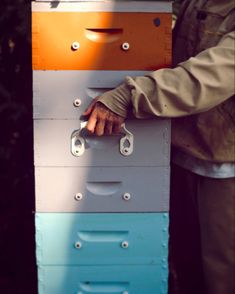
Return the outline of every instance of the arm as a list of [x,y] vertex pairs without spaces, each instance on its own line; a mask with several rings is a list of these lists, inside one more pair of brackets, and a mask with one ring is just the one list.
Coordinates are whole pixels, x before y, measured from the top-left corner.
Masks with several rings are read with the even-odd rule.
[[151,73],[143,77],[137,77],[135,78],[127,77],[125,82],[115,89],[105,93],[96,100],[105,105],[109,110],[121,117],[125,118],[130,107],[133,109],[134,115],[138,118],[147,118],[155,116],[162,117],[180,117],[206,111],[214,107],[229,98],[234,94],[234,33],[228,33],[216,46],[208,49],[180,64],[175,69],[162,69]]

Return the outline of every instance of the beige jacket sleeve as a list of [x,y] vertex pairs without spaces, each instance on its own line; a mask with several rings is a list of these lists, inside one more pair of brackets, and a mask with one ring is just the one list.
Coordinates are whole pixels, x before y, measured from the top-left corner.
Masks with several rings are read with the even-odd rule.
[[206,111],[216,106],[232,96],[235,91],[234,80],[235,34],[233,31],[224,36],[216,47],[212,47],[206,50],[184,62],[180,63],[175,69],[161,69],[142,77],[126,77],[125,82],[115,89],[105,93],[101,96],[99,100],[114,112],[126,118],[129,109],[132,108],[134,115],[138,118],[148,118],[153,116],[166,117],[181,117]]

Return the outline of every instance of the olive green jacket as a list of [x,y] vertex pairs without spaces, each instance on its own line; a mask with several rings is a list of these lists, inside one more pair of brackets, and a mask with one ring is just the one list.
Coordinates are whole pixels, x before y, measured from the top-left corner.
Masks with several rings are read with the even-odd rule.
[[235,55],[235,9],[233,0],[191,0],[183,2],[181,11],[174,30],[173,51],[173,69],[161,69],[141,77],[127,77],[124,83],[114,90],[107,92],[101,96],[100,101],[117,114],[126,117],[130,107],[137,118],[148,118],[154,116],[172,118],[172,144],[181,150],[198,158],[214,162],[235,162],[235,99],[234,95],[235,91],[234,63]]

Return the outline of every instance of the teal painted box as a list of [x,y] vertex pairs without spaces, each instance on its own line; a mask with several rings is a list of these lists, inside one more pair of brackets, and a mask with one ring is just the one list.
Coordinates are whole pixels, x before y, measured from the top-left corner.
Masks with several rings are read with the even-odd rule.
[[36,226],[37,262],[39,266],[50,265],[90,265],[94,266],[99,265],[128,265],[158,265],[164,263],[167,258],[168,238],[168,213],[81,213],[36,213]]
[[123,266],[118,266],[47,266],[39,267],[39,294],[167,294],[167,267],[159,265],[145,266],[133,266],[135,265]]

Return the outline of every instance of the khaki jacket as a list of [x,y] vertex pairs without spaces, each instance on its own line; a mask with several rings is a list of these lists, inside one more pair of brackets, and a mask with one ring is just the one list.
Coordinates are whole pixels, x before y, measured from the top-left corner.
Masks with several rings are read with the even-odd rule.
[[161,69],[142,77],[127,77],[124,83],[114,90],[104,94],[100,99],[106,106],[121,116],[126,117],[128,109],[132,108],[134,115],[138,118],[149,118],[153,116],[172,118],[172,144],[179,149],[198,158],[214,162],[235,162],[235,99],[234,95],[235,91],[234,63],[235,55],[235,9],[233,0],[222,1],[218,0],[190,0],[184,2],[174,31],[173,54],[173,69]]

